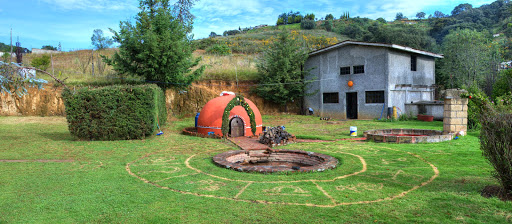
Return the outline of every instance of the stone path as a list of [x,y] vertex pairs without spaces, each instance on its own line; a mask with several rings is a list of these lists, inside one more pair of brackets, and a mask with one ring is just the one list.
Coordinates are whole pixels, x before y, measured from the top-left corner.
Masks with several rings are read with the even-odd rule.
[[[259,143],[259,138],[255,137],[239,137],[231,138],[231,137],[227,139],[232,142],[236,145],[243,150],[265,150],[270,149],[270,147],[266,145]],[[347,141],[363,141],[367,140],[367,139],[363,137],[361,138],[348,138],[332,140],[324,140],[302,139],[296,139],[297,144],[298,143],[311,143],[326,142]]]
[[229,140],[235,144],[243,150],[266,150],[271,148],[266,145],[259,143],[259,138],[255,137],[236,137],[234,138],[228,138],[228,140]]

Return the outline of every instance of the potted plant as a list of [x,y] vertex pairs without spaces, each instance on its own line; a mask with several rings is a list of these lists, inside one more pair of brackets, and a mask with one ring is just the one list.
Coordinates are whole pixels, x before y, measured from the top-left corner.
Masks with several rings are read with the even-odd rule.
[[417,119],[423,121],[432,122],[434,117],[433,115],[418,114],[417,117]]

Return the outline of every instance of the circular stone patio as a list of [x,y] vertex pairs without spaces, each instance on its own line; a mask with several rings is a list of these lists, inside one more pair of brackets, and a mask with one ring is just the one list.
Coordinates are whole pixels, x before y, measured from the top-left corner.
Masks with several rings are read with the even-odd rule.
[[[438,176],[439,172],[435,166],[426,160],[415,154],[381,146],[360,144],[356,147],[350,143],[337,145],[333,144],[325,146],[317,150],[309,150],[332,156],[340,161],[340,165],[335,169],[317,173],[304,173],[288,175],[282,174],[267,175],[256,173],[248,173],[238,172],[216,166],[212,161],[212,157],[229,149],[218,149],[186,155],[180,154],[173,154],[172,150],[147,155],[127,164],[126,169],[129,174],[148,184],[171,191],[194,196],[216,198],[220,200],[229,200],[254,203],[331,207],[354,204],[373,203],[400,198],[417,189],[430,183]],[[297,144],[291,148],[301,146]]]

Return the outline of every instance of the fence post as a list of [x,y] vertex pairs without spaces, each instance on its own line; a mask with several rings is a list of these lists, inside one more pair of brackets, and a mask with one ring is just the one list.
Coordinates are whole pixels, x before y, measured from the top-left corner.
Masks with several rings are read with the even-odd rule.
[[50,52],[51,58],[52,73],[52,75],[55,75],[54,72],[53,58],[53,54],[54,53]]
[[91,58],[92,64],[92,76],[94,76],[94,49],[91,50],[91,54],[92,60]]

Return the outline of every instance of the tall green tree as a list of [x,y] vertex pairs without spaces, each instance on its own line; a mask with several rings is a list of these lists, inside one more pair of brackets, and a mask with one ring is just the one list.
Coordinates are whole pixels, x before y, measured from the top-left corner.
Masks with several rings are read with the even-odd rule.
[[489,76],[492,69],[491,64],[493,56],[492,46],[489,39],[484,34],[484,33],[468,29],[458,29],[449,33],[444,39],[442,47],[445,58],[441,62],[441,75],[444,76],[440,81],[444,80],[446,85],[451,88],[466,86],[467,87],[471,87],[478,84],[481,90],[488,74]]
[[283,106],[287,112],[287,103],[292,102],[301,103],[305,93],[305,88],[308,83],[304,80],[310,73],[301,69],[303,65],[308,57],[308,51],[302,44],[291,38],[287,31],[283,31],[275,42],[264,53],[257,64],[258,72],[260,73],[259,84],[255,91],[263,98]]
[[168,0],[140,0],[140,11],[135,18],[135,25],[128,21],[120,22],[120,32],[111,30],[114,34],[114,40],[120,44],[119,51],[114,54],[111,58],[104,57],[105,62],[112,66],[115,70],[121,74],[131,75],[144,77],[147,81],[156,82],[160,87],[165,88],[175,87],[178,88],[184,88],[188,86],[202,74],[204,66],[193,70],[192,68],[198,65],[200,58],[194,58],[192,54],[193,50],[191,43],[191,38],[188,34],[190,27],[179,19],[173,16],[171,7]]

